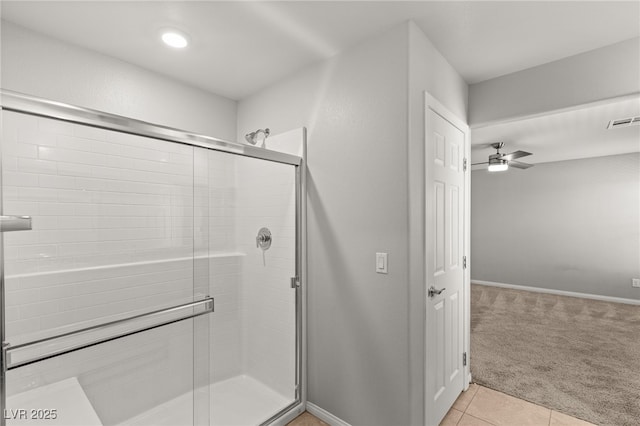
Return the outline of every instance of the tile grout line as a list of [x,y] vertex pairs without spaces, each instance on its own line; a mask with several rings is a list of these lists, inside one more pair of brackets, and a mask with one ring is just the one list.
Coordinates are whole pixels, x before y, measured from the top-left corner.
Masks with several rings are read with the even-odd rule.
[[[472,398],[467,407],[468,408],[471,404],[480,391],[480,390],[484,388],[483,386],[479,385],[478,384],[475,392]],[[463,415],[465,414],[475,419],[477,419],[487,423],[491,425],[496,426],[495,424],[485,419],[480,418],[469,414],[466,414],[466,410],[465,408],[465,412]]]
[[465,413],[468,416],[473,418],[474,419],[479,420],[488,424],[493,425],[491,426],[496,426],[495,424],[490,422],[490,421]]
[[[458,421],[456,422],[456,426],[458,426],[465,415],[466,415],[474,419],[482,421],[493,426],[497,426],[488,420],[472,415],[467,413],[468,409],[471,405],[477,396],[481,389],[490,389],[476,384],[477,387],[475,392],[463,410],[455,409],[453,406],[452,409],[462,412],[462,415]],[[551,423],[553,415],[553,409],[545,407],[541,405],[537,404],[503,393],[504,392],[494,391],[500,393],[501,393],[509,397],[513,398],[540,408],[548,410],[549,416],[547,426],[551,426]],[[576,417],[570,416],[573,418],[579,420],[583,420]]]
[[466,415],[475,419],[483,421],[494,426],[496,426],[494,424],[490,422],[480,418],[474,416],[466,413],[469,407],[470,407],[473,401],[478,394],[479,390],[480,392],[481,386],[476,384],[476,388],[474,393],[471,399],[462,412],[463,414],[460,418],[456,424],[456,426],[457,426],[465,415]]
[[476,394],[474,394],[469,402],[464,408],[464,410],[461,410],[462,414],[456,423],[456,426],[458,425],[464,416],[466,412],[466,411],[475,397]]
[[467,413],[466,412],[469,407],[475,398],[477,394],[477,390],[479,389],[476,389],[476,391],[473,395],[469,401],[469,402],[465,407],[464,412],[463,410],[463,415]]

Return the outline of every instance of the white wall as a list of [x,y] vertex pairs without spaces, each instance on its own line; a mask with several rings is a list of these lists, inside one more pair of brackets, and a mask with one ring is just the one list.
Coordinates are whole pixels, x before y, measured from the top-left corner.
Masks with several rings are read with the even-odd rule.
[[513,170],[503,173],[489,173],[485,171],[474,171],[472,175],[472,241],[471,266],[472,279],[486,281],[640,300],[640,289],[631,287],[631,278],[640,278],[640,153],[538,164],[527,170]]
[[229,140],[236,140],[236,101],[206,92],[125,62],[76,46],[61,42],[33,32],[9,22],[1,21],[1,87],[5,89],[103,111]]
[[640,38],[636,38],[514,73],[471,85],[469,89],[469,121],[473,126],[547,112],[640,92]]
[[424,359],[422,355],[425,342],[424,316],[425,282],[425,190],[424,185],[425,173],[425,116],[424,93],[425,89],[462,120],[466,122],[467,112],[467,98],[468,86],[457,72],[435,48],[418,26],[411,22],[409,26],[409,132],[408,157],[409,189],[409,269],[409,277],[410,347],[411,424],[424,424],[423,416],[424,394],[423,380],[424,374]]
[[[410,301],[423,282],[410,281],[409,251],[415,247],[409,236],[409,186],[419,180],[420,170],[412,158],[423,139],[423,89],[432,90],[446,104],[464,118],[466,109],[466,85],[413,24],[405,24],[296,74],[286,80],[240,102],[238,110],[238,136],[259,127],[269,127],[277,133],[303,126],[309,129],[307,150],[308,188],[308,400],[351,424],[360,425],[420,424],[422,420],[422,375],[409,369],[422,362],[421,338],[410,327],[410,314],[422,325],[423,319]],[[375,252],[389,252],[389,275],[375,274]],[[419,198],[420,188],[411,188],[412,194]]]
[[[259,127],[269,127],[276,133],[305,126],[309,129],[307,150],[308,182],[308,400],[352,424],[384,425],[408,423],[408,371],[407,270],[406,173],[408,40],[406,26],[402,26],[299,73],[239,103],[238,135]],[[389,275],[375,274],[375,255],[377,251],[389,252]]]

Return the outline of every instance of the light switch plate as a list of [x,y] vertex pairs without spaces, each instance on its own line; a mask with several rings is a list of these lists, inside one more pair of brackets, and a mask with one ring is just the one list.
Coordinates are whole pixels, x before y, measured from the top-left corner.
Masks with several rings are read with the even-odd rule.
[[376,271],[377,273],[386,274],[388,273],[388,254],[386,253],[376,253]]

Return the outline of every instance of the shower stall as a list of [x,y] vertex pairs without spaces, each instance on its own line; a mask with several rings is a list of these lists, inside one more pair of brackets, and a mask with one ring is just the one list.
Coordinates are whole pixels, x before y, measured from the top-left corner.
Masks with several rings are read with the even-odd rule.
[[[303,410],[303,289],[303,158],[297,155],[233,143],[118,116],[5,91],[2,95],[0,263],[1,353],[1,425],[245,425],[282,424]],[[299,129],[299,144],[304,146],[305,130]]]

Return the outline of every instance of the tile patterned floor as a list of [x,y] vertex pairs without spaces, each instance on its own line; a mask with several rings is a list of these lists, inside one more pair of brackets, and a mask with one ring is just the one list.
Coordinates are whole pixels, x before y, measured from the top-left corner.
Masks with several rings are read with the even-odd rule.
[[330,426],[330,425],[319,419],[308,412],[303,412],[303,413],[287,424],[287,426]]
[[[577,426],[596,426],[587,422],[561,413],[472,383],[468,390],[460,395],[451,409],[440,424],[440,426]],[[286,426],[329,426],[328,424],[305,411]]]
[[439,426],[511,426],[515,425],[526,426],[595,426],[590,423],[561,413],[472,383],[468,390],[460,395]]

